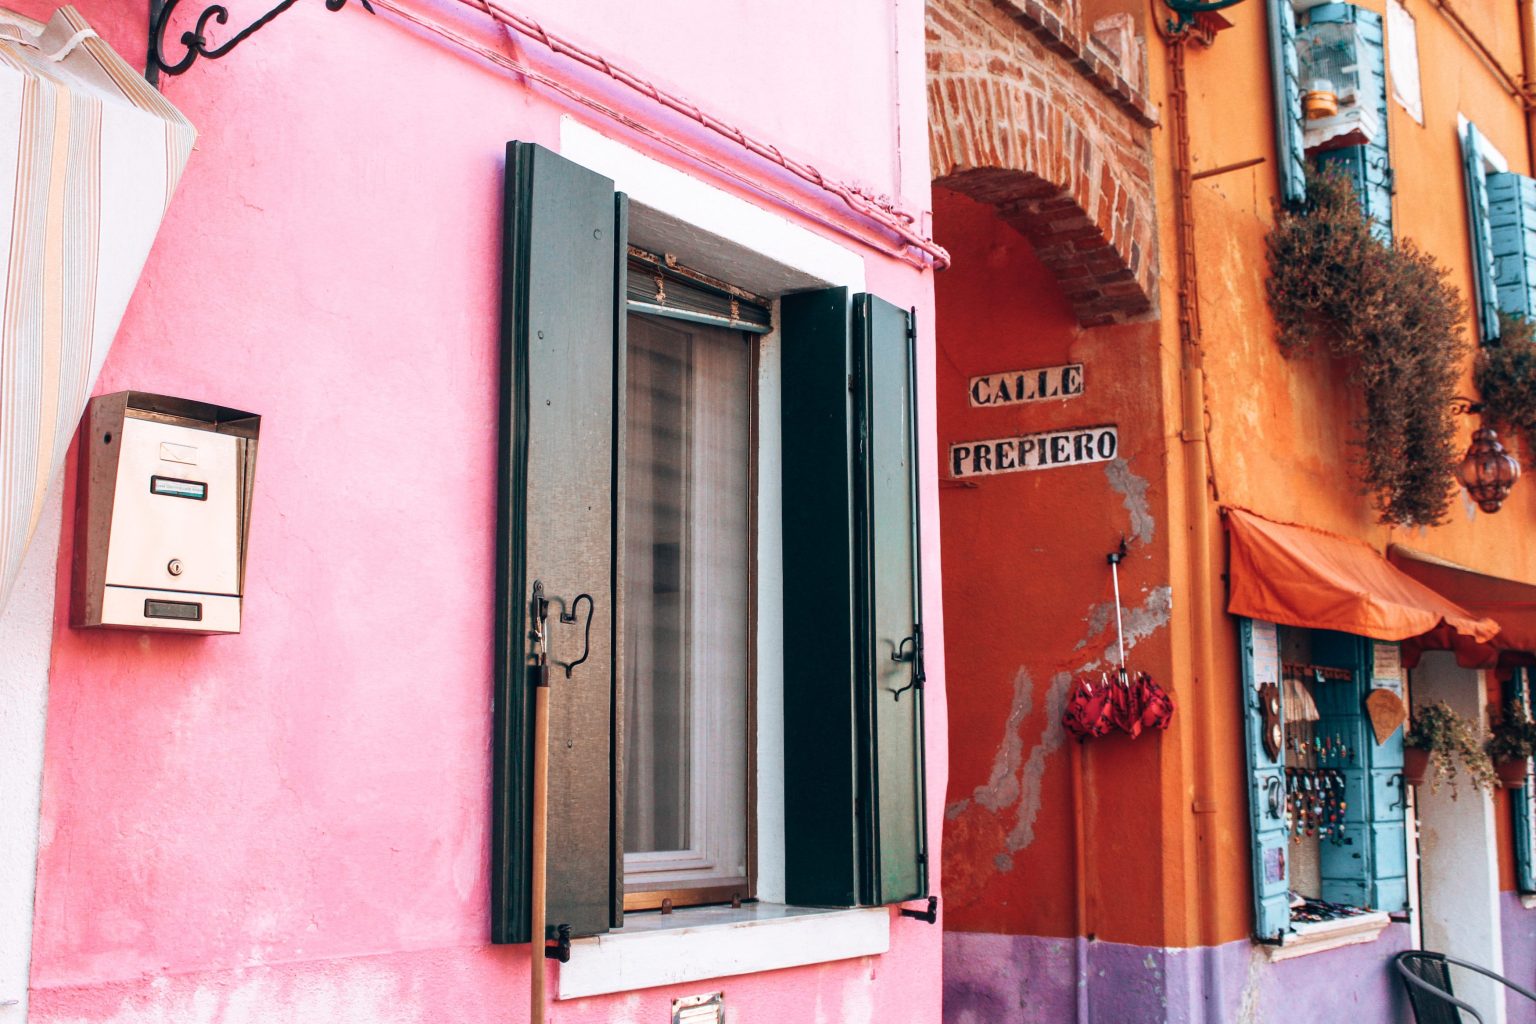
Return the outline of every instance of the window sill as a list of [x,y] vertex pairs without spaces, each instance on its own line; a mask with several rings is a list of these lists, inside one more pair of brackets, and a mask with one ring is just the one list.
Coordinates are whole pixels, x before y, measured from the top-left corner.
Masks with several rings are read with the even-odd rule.
[[670,914],[630,914],[623,928],[602,936],[573,941],[570,961],[559,968],[557,999],[563,1000],[700,980],[746,974],[884,953],[890,946],[890,911],[886,908],[820,909],[758,903],[737,908],[711,907],[680,910]]
[[1269,961],[1279,961],[1326,951],[1350,945],[1367,943],[1375,940],[1390,922],[1390,915],[1382,910],[1362,915],[1333,921],[1302,924],[1283,937],[1278,945],[1269,945],[1265,947]]

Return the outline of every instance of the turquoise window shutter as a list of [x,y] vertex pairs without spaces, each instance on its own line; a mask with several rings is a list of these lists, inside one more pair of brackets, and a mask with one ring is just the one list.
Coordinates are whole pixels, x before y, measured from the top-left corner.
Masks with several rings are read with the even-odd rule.
[[[1262,940],[1278,940],[1290,927],[1288,851],[1288,833],[1286,829],[1283,724],[1283,701],[1279,692],[1280,670],[1278,630],[1273,623],[1239,618],[1239,640],[1242,668],[1242,700],[1245,722],[1245,743],[1248,769],[1255,935]],[[1267,717],[1261,702],[1260,684],[1275,683],[1272,713]],[[1265,743],[1266,726],[1280,729],[1277,755],[1271,757]]]
[[1339,167],[1353,181],[1364,212],[1372,220],[1375,233],[1384,243],[1392,240],[1392,204],[1393,184],[1388,137],[1388,104],[1383,23],[1381,14],[1350,4],[1334,3],[1312,8],[1308,15],[1310,25],[1347,23],[1355,25],[1357,42],[1356,56],[1368,74],[1370,87],[1375,94],[1371,98],[1380,114],[1380,128],[1368,144],[1322,152],[1317,158],[1321,167]]
[[[1536,893],[1536,871],[1533,867],[1533,840],[1531,795],[1532,779],[1528,776],[1525,788],[1508,790],[1512,819],[1512,836],[1518,891],[1522,893]],[[1519,668],[1514,670],[1511,698],[1529,705],[1528,669]]]
[[1468,124],[1462,138],[1465,192],[1474,276],[1474,298],[1480,334],[1484,345],[1496,341],[1500,338],[1497,290],[1490,219],[1490,207],[1482,151],[1481,135],[1474,125]]
[[[1402,776],[1403,764],[1404,728],[1398,728],[1382,744],[1377,744],[1367,716],[1364,721],[1365,748],[1369,753],[1369,788],[1367,810],[1370,828],[1371,880],[1370,907],[1396,913],[1409,910],[1407,862],[1406,800]],[[1375,660],[1375,648],[1398,646],[1363,640],[1365,679],[1361,700],[1379,684],[1371,676]],[[1402,684],[1400,678],[1395,684],[1400,688]]]
[[786,296],[781,303],[783,395],[781,422],[784,467],[783,522],[785,621],[793,625],[785,646],[786,891],[790,903],[826,906],[878,905],[925,896],[928,884],[924,802],[922,636],[918,619],[919,583],[914,353],[910,314],[873,296],[829,289]]
[[1349,634],[1318,631],[1312,632],[1312,657],[1315,664],[1348,670],[1353,675],[1349,681],[1325,680],[1310,686],[1321,717],[1316,726],[1317,735],[1347,748],[1348,754],[1337,751],[1322,758],[1321,765],[1333,771],[1343,781],[1342,796],[1345,803],[1342,835],[1320,841],[1319,850],[1323,900],[1357,906],[1372,905],[1371,825],[1366,788],[1370,761],[1368,729],[1361,711],[1365,690],[1364,682],[1371,670],[1369,641]]
[[1536,179],[1513,173],[1492,173],[1485,176],[1488,207],[1491,250],[1498,307],[1501,312],[1530,319],[1536,311],[1536,231]]
[[1300,204],[1306,200],[1306,174],[1298,59],[1295,45],[1296,29],[1294,11],[1289,0],[1267,0],[1271,69],[1276,137],[1276,149],[1281,199],[1288,204]]

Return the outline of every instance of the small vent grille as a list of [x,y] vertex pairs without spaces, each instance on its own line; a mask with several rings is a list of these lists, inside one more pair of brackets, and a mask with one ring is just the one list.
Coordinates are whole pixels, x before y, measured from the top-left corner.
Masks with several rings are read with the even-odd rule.
[[724,1017],[722,992],[715,992],[710,994],[681,998],[673,1001],[671,1018],[672,1024],[722,1024]]

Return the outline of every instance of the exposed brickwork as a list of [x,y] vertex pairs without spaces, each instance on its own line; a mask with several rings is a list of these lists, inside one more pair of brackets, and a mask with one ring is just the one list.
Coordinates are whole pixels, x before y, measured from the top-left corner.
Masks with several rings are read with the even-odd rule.
[[1100,25],[1086,43],[1076,23],[1076,0],[1043,5],[1035,0],[929,0],[927,7],[928,98],[932,173],[935,183],[993,205],[1033,243],[1037,255],[1061,281],[1082,325],[1093,326],[1136,317],[1152,309],[1156,280],[1150,129],[1157,115],[1131,80],[1141,80],[1141,54],[1128,52],[1125,31],[1107,32]]

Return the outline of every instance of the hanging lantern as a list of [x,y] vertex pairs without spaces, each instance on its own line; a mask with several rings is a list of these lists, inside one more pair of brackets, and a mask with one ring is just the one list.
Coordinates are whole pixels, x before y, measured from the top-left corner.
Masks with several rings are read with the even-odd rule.
[[1500,443],[1494,430],[1482,426],[1474,432],[1471,446],[1455,471],[1456,478],[1482,510],[1489,513],[1498,511],[1514,483],[1520,478],[1520,466],[1516,459],[1509,455]]

